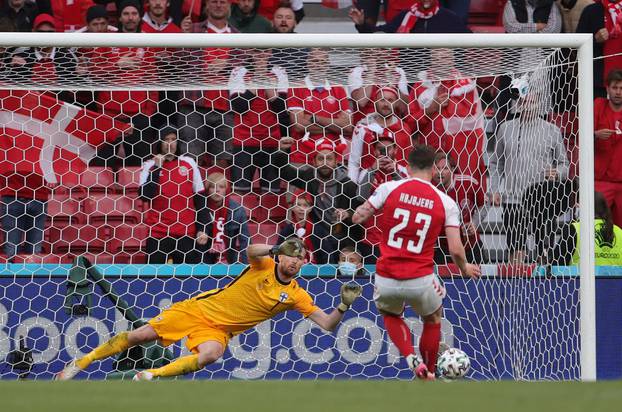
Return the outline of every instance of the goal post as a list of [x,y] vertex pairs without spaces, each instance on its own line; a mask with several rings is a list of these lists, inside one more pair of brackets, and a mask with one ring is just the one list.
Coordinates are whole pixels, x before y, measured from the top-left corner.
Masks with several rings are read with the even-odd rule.
[[[234,50],[239,52],[241,62],[252,58],[252,50],[263,49],[279,49],[288,51],[273,66],[286,63],[294,55],[292,51],[313,48],[326,48],[332,53],[331,58],[332,62],[325,74],[331,85],[338,85],[348,91],[348,99],[352,88],[349,76],[353,67],[365,64],[360,56],[362,50],[397,50],[399,55],[396,60],[404,75],[408,87],[427,81],[421,75],[428,68],[429,51],[435,49],[448,49],[453,50],[451,59],[456,61],[455,66],[449,67],[442,73],[441,80],[461,80],[465,78],[479,79],[490,76],[498,80],[503,77],[514,81],[523,75],[530,84],[533,91],[540,87],[537,105],[546,105],[547,109],[543,114],[552,114],[551,92],[549,92],[550,72],[559,67],[576,67],[576,83],[578,90],[578,96],[576,100],[576,114],[578,119],[578,127],[574,138],[578,144],[578,158],[570,161],[576,170],[579,184],[578,190],[574,189],[567,197],[580,197],[579,219],[581,226],[579,277],[578,285],[569,286],[578,289],[578,303],[568,303],[567,313],[574,313],[575,309],[579,316],[577,328],[579,349],[572,348],[568,356],[573,358],[575,349],[579,351],[578,364],[567,366],[568,371],[540,373],[530,369],[531,365],[528,357],[533,349],[526,349],[530,342],[530,337],[514,335],[514,328],[519,328],[525,325],[532,329],[531,321],[511,313],[514,310],[525,310],[535,317],[540,315],[522,307],[520,300],[524,298],[522,304],[539,302],[534,295],[542,292],[537,286],[529,285],[523,282],[523,276],[514,274],[506,275],[517,280],[516,284],[511,284],[512,280],[501,279],[505,286],[483,291],[491,294],[474,298],[467,308],[455,309],[457,314],[452,315],[460,328],[465,330],[462,342],[470,348],[469,356],[478,355],[485,351],[481,361],[472,362],[473,367],[477,369],[478,377],[494,379],[508,377],[519,379],[580,379],[586,381],[596,380],[596,331],[594,219],[594,147],[593,102],[593,63],[592,36],[588,34],[570,34],[560,35],[538,34],[446,34],[432,35],[344,34],[298,34],[294,35],[272,34],[223,34],[219,35],[187,34],[120,34],[28,33],[0,33],[0,47],[10,50],[17,48],[48,47],[94,50],[105,48],[139,48],[165,50],[172,61],[181,61],[188,56],[193,56],[193,50],[209,50],[201,57],[192,57],[182,71],[177,71],[174,65],[167,66],[161,78],[156,71],[141,80],[134,75],[123,82],[117,83],[110,81],[109,76],[121,76],[123,72],[113,73],[104,71],[91,76],[89,81],[76,77],[75,82],[48,82],[29,77],[15,77],[13,72],[0,70],[0,89],[4,89],[9,94],[1,95],[0,99],[12,100],[14,91],[48,91],[52,94],[59,94],[58,91],[77,92],[83,91],[94,92],[99,90],[116,91],[142,91],[146,93],[145,102],[152,100],[148,92],[152,91],[165,93],[164,101],[174,99],[171,103],[175,106],[185,98],[184,92],[196,90],[204,92],[235,88],[238,84],[232,85],[232,76],[218,77],[202,77],[193,70],[193,65],[206,56],[211,59],[218,59],[218,51],[211,54],[210,50]],[[101,233],[105,233],[104,237],[108,236],[101,248],[107,250],[112,241],[121,240],[118,251],[125,252],[123,241],[135,237],[135,232],[131,232],[122,239],[115,239],[115,234],[121,233],[120,224],[110,223],[96,204],[89,203],[89,198],[85,198],[75,211],[76,215],[67,217],[70,223],[77,219],[83,214],[87,214],[87,219],[81,229],[86,233],[95,233],[98,238]],[[488,325],[480,330],[475,326],[464,326],[475,319],[471,316],[497,316],[504,317],[497,326],[504,331],[508,328],[510,336],[502,336],[498,342],[487,346],[474,337],[493,329],[496,325]],[[264,375],[250,372],[233,377],[291,376],[279,370],[279,363],[288,363],[290,355],[283,348],[272,354],[269,349],[258,350],[261,356],[269,358],[276,366]],[[278,203],[266,207],[263,202],[268,196],[259,195],[253,207],[257,210],[249,210],[249,220],[253,221],[266,208],[265,216],[260,217],[270,223],[270,227],[274,229],[278,226],[271,221],[272,209],[288,207]],[[454,125],[457,131],[461,131],[468,126],[469,119],[473,118],[474,127],[484,128],[485,115],[480,105]],[[454,312],[453,305],[460,306],[459,299],[469,299],[469,292],[474,290],[468,280],[466,286],[458,285],[452,288],[454,292],[450,312]],[[326,348],[315,348],[317,351],[308,351],[305,358],[311,369],[316,365],[321,365],[326,356]],[[116,131],[118,136],[128,132],[126,125],[115,123],[118,119],[112,115],[110,121],[100,119],[96,121],[109,122],[103,127]],[[373,302],[369,301],[364,307],[369,316],[362,323],[350,322],[347,327],[353,328],[368,321],[373,323],[379,319],[374,313]],[[503,340],[509,340],[513,353],[507,355],[508,359],[498,360],[495,355],[489,355],[496,349],[503,349]],[[306,87],[304,74],[289,74],[289,86],[293,89]],[[244,89],[267,89],[269,82],[265,77],[247,81]],[[292,343],[304,344],[304,333],[311,330],[310,325],[307,329],[288,326],[293,334]],[[501,270],[512,271],[513,265],[507,265],[507,259],[501,258],[495,261],[489,255],[489,260],[483,263],[491,266],[499,264],[498,275]],[[374,357],[365,357],[352,350],[349,355],[343,357],[349,362],[363,361],[368,362]],[[569,49],[576,52],[576,57],[558,60],[554,57],[561,49]],[[315,283],[316,292],[323,294],[329,290],[334,291],[335,279],[330,279],[323,290]],[[353,137],[341,135],[334,145],[345,140],[351,154],[353,150]],[[251,353],[246,354],[240,345],[234,350],[246,362],[251,361]],[[371,341],[372,347],[376,341],[386,339],[382,333],[378,334],[371,333],[371,337],[361,339]],[[510,85],[503,86],[493,83],[490,87],[496,93],[509,91]],[[550,334],[556,334],[556,322],[549,319],[544,319]],[[551,295],[553,299],[563,292],[564,285],[553,285]],[[488,368],[496,362],[502,363],[501,372],[489,373]],[[357,369],[345,367],[344,371],[357,377],[366,375]],[[99,222],[105,224],[92,226],[89,216],[103,214]],[[495,299],[497,292],[506,304],[501,310],[495,306]],[[348,335],[337,339],[336,345],[344,349],[347,345]],[[137,213],[130,205],[121,220],[124,224],[129,216]],[[137,221],[142,222],[148,210],[142,208],[138,213]],[[157,108],[149,116],[176,116],[176,113],[171,114],[159,113]],[[494,106],[492,119],[500,112],[495,103],[484,105],[489,108]],[[340,367],[332,364],[327,370],[331,373],[339,373]],[[495,49],[501,51],[495,56],[499,59],[494,62],[488,60]],[[491,240],[500,250],[505,248],[503,241]],[[374,79],[366,79],[359,86],[372,86]],[[553,308],[548,305],[541,316],[551,315]],[[539,348],[545,355],[539,354],[533,355],[547,357],[549,348]],[[299,365],[292,361],[299,376],[303,376]],[[522,50],[540,50],[541,52],[520,54]],[[488,177],[488,171],[483,171],[480,177],[483,181]],[[130,286],[122,285],[126,293],[133,293]],[[264,324],[259,334],[263,336],[268,332]],[[179,93],[181,97],[171,98],[168,92]],[[94,97],[90,97],[91,101],[86,101],[86,106],[96,103]],[[464,153],[457,151],[458,163],[460,163]],[[261,225],[254,225],[257,231],[256,235],[261,235]],[[275,240],[275,234],[265,235],[265,239]],[[507,130],[509,136],[516,132],[515,128]],[[294,189],[285,187],[289,197]],[[67,251],[68,256],[74,256],[71,247]],[[79,157],[85,153],[74,150],[75,154]],[[545,340],[537,345],[546,346],[549,342]],[[2,106],[0,112],[13,110]],[[488,134],[495,135],[497,129],[493,128]],[[458,107],[465,99],[456,99]],[[378,73],[378,78],[385,78],[386,74]],[[444,127],[450,127],[452,123],[447,120]],[[569,332],[564,330],[560,335],[573,332],[571,327]],[[71,198],[66,198],[67,206],[72,202]],[[168,117],[162,124],[170,125]],[[540,331],[530,330],[539,337]],[[215,163],[222,159],[214,155]],[[228,74],[234,67],[226,67]],[[481,144],[488,144],[487,136]],[[387,349],[394,357],[394,349]],[[375,96],[364,96],[372,101]],[[120,116],[125,120],[133,116]],[[303,132],[300,139],[307,139]],[[94,151],[90,158],[98,156]],[[508,173],[520,173],[519,169]],[[361,159],[361,170],[363,167],[363,155]],[[25,95],[19,95],[21,99],[26,99]],[[87,186],[87,197],[91,194]],[[323,376],[321,372],[314,372],[319,376]],[[374,372],[376,376],[383,376],[378,372]],[[218,279],[215,284],[223,285]],[[490,239],[496,239],[497,232]],[[74,347],[73,353],[80,353]],[[195,294],[186,290],[187,295]],[[231,375],[217,374],[218,377]],[[256,122],[261,122],[259,114]],[[574,373],[576,365],[579,373]],[[565,75],[558,78],[564,81]],[[562,217],[555,215],[554,220]],[[221,254],[219,263],[224,259]],[[0,350],[4,345],[0,341]],[[496,152],[496,145],[491,152]],[[112,206],[119,206],[120,201]],[[84,253],[91,252],[85,248]],[[536,368],[540,363],[534,362]],[[103,141],[107,138],[104,132]],[[220,154],[228,154],[221,150]],[[286,166],[280,164],[279,169]],[[483,313],[475,313],[481,309]],[[536,117],[541,117],[539,111]],[[507,361],[513,365],[507,366]],[[511,118],[507,115],[504,120]],[[480,228],[483,233],[487,230]],[[438,87],[438,83],[431,86]],[[571,105],[575,103],[563,102]],[[511,296],[514,292],[518,296]],[[0,339],[4,336],[0,332]],[[403,376],[396,372],[396,376]],[[262,341],[259,346],[266,343]]]

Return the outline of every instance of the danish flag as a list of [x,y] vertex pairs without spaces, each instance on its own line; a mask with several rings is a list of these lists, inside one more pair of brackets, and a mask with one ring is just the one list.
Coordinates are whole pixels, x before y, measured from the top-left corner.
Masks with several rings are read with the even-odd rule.
[[0,90],[0,174],[5,175],[15,173],[29,175],[34,173],[42,176],[46,184],[59,184],[59,178],[68,171],[80,173],[95,156],[97,147],[106,141],[111,142],[131,130],[131,125],[117,121],[106,115],[87,110],[59,100],[48,94],[22,90]]

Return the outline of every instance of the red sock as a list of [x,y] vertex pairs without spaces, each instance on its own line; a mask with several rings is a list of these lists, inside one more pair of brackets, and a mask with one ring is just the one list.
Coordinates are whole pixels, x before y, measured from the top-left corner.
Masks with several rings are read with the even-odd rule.
[[402,316],[390,315],[383,315],[385,327],[391,340],[398,349],[401,355],[405,357],[414,353],[413,338],[410,329],[401,317]]
[[441,323],[423,323],[423,331],[420,339],[419,348],[423,361],[426,365],[431,373],[434,373],[436,365],[441,334]]

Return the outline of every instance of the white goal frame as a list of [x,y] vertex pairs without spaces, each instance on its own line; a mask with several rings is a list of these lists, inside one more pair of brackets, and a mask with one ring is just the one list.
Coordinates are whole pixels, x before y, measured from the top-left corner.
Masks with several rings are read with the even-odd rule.
[[593,58],[592,35],[588,34],[402,34],[292,34],[226,34],[217,36],[201,34],[165,34],[51,33],[0,33],[0,47],[159,47],[180,48],[229,47],[242,48],[295,47],[368,48],[372,47],[487,48],[516,47],[570,48],[577,49],[579,97],[578,103],[579,139],[580,219],[581,223],[580,266],[580,356],[581,378],[584,382],[596,380],[595,264],[594,239],[593,102]]

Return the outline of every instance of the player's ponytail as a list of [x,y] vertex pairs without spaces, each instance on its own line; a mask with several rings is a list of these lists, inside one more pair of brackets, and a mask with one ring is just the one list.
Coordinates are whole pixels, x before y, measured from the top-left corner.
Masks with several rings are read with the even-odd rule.
[[600,235],[599,238],[603,239],[605,243],[609,244],[613,244],[614,236],[613,226],[613,222],[610,209],[603,195],[599,192],[595,192],[594,198],[595,202],[595,218],[599,218],[603,220],[603,224],[601,226],[599,230]]

